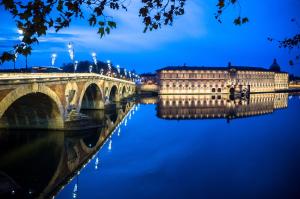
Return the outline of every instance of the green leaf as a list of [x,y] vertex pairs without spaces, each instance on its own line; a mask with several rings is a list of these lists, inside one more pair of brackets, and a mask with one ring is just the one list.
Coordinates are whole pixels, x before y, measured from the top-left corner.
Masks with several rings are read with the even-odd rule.
[[105,22],[101,21],[100,21],[97,23],[101,26],[104,26],[105,24]]
[[100,34],[101,39],[105,34],[105,32],[104,27],[100,27],[98,30],[98,34]]
[[105,30],[107,34],[110,34],[110,28],[108,27],[106,27]]
[[242,20],[242,24],[248,23],[249,21],[250,20],[246,17],[245,16]]
[[96,22],[97,22],[96,17],[95,15],[91,15],[91,16],[88,21],[89,21],[89,25],[91,26],[95,26]]
[[241,18],[239,17],[235,19],[234,20],[234,24],[237,25],[241,25]]
[[108,21],[108,26],[111,28],[116,28],[116,22],[112,21]]

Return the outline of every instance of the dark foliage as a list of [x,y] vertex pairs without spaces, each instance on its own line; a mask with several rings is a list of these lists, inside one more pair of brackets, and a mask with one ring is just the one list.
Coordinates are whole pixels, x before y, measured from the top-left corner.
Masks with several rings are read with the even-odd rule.
[[[127,5],[135,2],[128,0],[30,0],[26,1],[12,0],[1,0],[0,6],[2,6],[13,15],[17,28],[23,31],[23,37],[22,42],[18,45],[14,46],[14,50],[8,52],[4,52],[0,58],[1,62],[12,60],[13,54],[17,53],[27,56],[31,51],[30,45],[37,43],[40,36],[46,35],[50,28],[53,28],[57,31],[70,26],[72,22],[78,18],[84,18],[88,22],[90,26],[96,26],[100,37],[110,33],[111,29],[115,29],[117,25],[113,18],[105,14],[109,10],[117,10],[122,9],[127,10]],[[144,26],[144,32],[155,30],[162,27],[162,25],[172,25],[176,16],[184,15],[185,11],[184,9],[186,0],[168,0],[164,1],[160,0],[141,0],[142,5],[138,14],[142,19]],[[221,15],[227,6],[239,4],[238,0],[218,0],[216,19],[221,22]],[[247,18],[241,18],[239,15],[234,21],[235,25],[240,25],[249,21]],[[92,11],[88,13],[83,10],[87,8]],[[28,46],[28,48],[24,49],[24,45]]]
[[[297,49],[297,55],[293,58],[295,59],[291,59],[289,62],[290,65],[294,65],[299,63],[300,57],[299,48],[300,50],[300,35],[299,33],[292,36],[285,38],[282,40],[275,39],[270,37],[267,39],[272,42],[274,42],[272,41],[278,42],[279,48],[282,48],[287,49],[290,51]],[[295,23],[296,26],[298,26],[300,32],[300,26],[297,21],[297,20],[293,18],[291,21],[291,22]]]

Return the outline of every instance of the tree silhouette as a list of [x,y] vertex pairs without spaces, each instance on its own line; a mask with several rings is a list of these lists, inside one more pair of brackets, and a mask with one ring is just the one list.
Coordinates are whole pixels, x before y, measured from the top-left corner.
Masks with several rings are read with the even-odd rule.
[[[291,36],[280,40],[270,37],[267,39],[272,42],[274,41],[278,43],[279,47],[280,48],[289,49],[287,50],[291,51],[294,49],[300,49],[300,33],[298,33],[296,34]],[[298,52],[294,59],[290,59],[289,64],[292,65],[299,64],[300,57],[300,53]],[[293,19],[292,17],[291,22],[293,22],[298,28],[300,32],[300,26],[296,19],[294,18]]]
[[[134,3],[129,0],[30,0],[26,1],[12,0],[1,0],[0,5],[2,6],[13,15],[15,21],[18,28],[23,31],[23,36],[22,43],[30,46],[31,45],[38,42],[38,37],[46,35],[50,28],[54,28],[56,32],[68,27],[76,18],[83,18],[87,20],[90,26],[97,26],[100,37],[110,33],[112,28],[113,30],[118,26],[112,17],[106,15],[108,9],[116,11],[121,9],[126,10],[129,4]],[[176,16],[183,15],[185,11],[184,8],[187,0],[168,0],[164,1],[158,0],[141,0],[141,6],[138,14],[142,19],[144,26],[144,32],[155,30],[160,28],[164,25],[172,25]],[[218,0],[216,18],[221,23],[221,16],[226,7],[236,4],[239,5],[239,0]],[[13,46],[17,52],[27,57],[31,48],[22,49],[21,45]],[[4,52],[0,58],[1,62],[8,61],[13,59],[9,52]],[[249,21],[247,18],[242,18],[239,15],[234,21],[235,25],[240,25]],[[87,8],[92,12],[83,12]]]
[[[38,38],[41,36],[46,35],[50,28],[54,28],[57,33],[59,30],[69,27],[74,20],[80,18],[86,19],[90,26],[97,27],[99,36],[102,37],[110,33],[112,29],[116,29],[117,25],[113,18],[113,17],[106,15],[108,10],[118,11],[119,9],[127,10],[128,5],[134,1],[128,0],[29,0],[25,1],[13,0],[1,0],[0,6],[2,6],[13,15],[15,21],[17,26],[23,33],[23,37],[21,43],[29,46],[38,42]],[[176,16],[182,16],[185,12],[186,0],[141,0],[141,6],[138,14],[142,19],[144,26],[144,32],[155,30],[160,28],[164,25],[172,25]],[[241,6],[239,0],[216,0],[216,7],[217,9],[215,15],[216,20],[222,23],[222,15],[228,7],[233,6],[239,8],[237,15],[233,18],[233,23],[238,26],[249,22],[248,18],[241,15]],[[280,41],[280,46],[286,48],[292,48],[299,47],[299,34]],[[22,45],[16,45],[13,50],[23,55],[27,58],[31,51],[31,48],[23,49]],[[4,52],[0,57],[1,62],[13,60],[12,52]],[[86,8],[92,11],[90,12],[85,12]]]

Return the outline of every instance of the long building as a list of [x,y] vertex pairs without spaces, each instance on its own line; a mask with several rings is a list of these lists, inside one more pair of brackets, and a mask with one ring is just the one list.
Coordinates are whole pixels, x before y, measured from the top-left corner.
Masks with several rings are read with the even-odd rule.
[[246,92],[251,93],[255,93],[274,92],[288,89],[289,85],[289,78],[288,73],[272,71],[264,68],[254,67],[232,66],[230,63],[228,67],[202,67],[180,66],[170,66],[157,70],[159,85],[159,93],[162,94],[227,94],[242,93]]

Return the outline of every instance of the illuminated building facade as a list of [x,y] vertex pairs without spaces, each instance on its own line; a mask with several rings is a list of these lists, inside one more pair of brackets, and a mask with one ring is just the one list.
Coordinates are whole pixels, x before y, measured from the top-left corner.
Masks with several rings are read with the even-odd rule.
[[223,94],[246,93],[244,92],[254,93],[273,92],[288,89],[288,81],[289,77],[287,73],[277,72],[262,68],[254,67],[240,67],[236,66],[220,67],[196,67],[181,66],[177,67],[166,67],[157,71],[159,82],[159,93],[162,94]]

